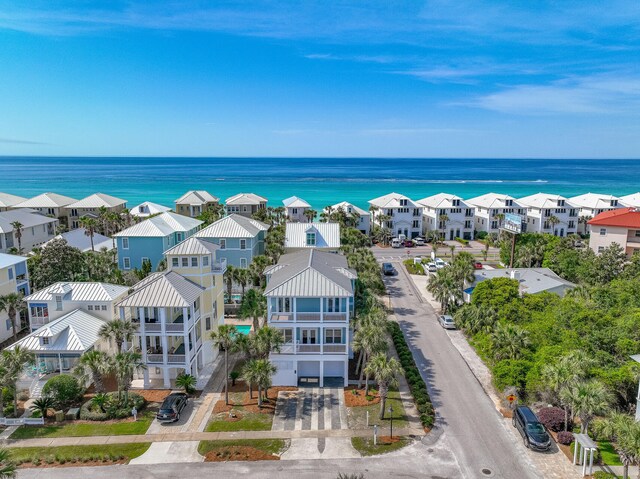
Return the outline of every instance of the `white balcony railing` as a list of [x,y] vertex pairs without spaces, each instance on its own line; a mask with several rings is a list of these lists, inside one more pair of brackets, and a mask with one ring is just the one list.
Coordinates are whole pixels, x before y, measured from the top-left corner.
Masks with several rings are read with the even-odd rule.
[[296,314],[296,320],[299,321],[321,321],[321,313],[317,312],[300,312]]
[[321,351],[321,345],[319,344],[298,344],[297,347],[297,352],[302,353],[320,353]]
[[347,352],[345,344],[324,344],[323,347],[323,353],[328,354],[340,354],[345,353]]
[[270,322],[290,322],[294,321],[301,322],[347,322],[347,312],[326,312],[322,313],[318,312],[300,312],[296,313],[284,312],[273,312],[270,317]]
[[271,322],[284,322],[293,321],[293,313],[285,313],[279,312],[281,313],[272,313],[270,319]]
[[168,363],[174,363],[172,364],[179,363],[184,363],[185,361],[185,355],[183,354],[169,354],[168,357]]
[[220,258],[219,260],[211,264],[211,269],[212,273],[217,274],[224,274],[227,268],[227,262],[226,258]]
[[327,312],[325,313],[324,314],[324,321],[339,322],[337,321],[343,322],[347,320],[347,314],[344,312]]

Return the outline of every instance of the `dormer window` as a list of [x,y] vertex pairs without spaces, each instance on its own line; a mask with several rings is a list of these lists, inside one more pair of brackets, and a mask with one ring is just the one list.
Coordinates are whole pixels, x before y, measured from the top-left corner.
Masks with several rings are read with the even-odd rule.
[[506,199],[505,204],[508,208],[509,207],[513,206],[513,200],[509,200],[511,199],[507,200]]
[[312,232],[308,232],[307,234],[306,232],[306,245],[309,246],[316,246],[316,234]]
[[407,199],[400,199],[400,206],[407,206],[408,202],[407,204]]
[[455,207],[461,206],[460,205],[460,200],[456,199],[452,201],[452,205]]
[[558,200],[558,202],[557,202],[559,207],[565,206],[565,201],[563,200]]
[[41,345],[49,345],[50,338],[48,337],[41,337]]
[[58,311],[62,311],[63,309],[62,296],[57,295],[55,299],[56,299],[56,310]]
[[611,200],[611,206],[614,207],[618,206],[618,200]]

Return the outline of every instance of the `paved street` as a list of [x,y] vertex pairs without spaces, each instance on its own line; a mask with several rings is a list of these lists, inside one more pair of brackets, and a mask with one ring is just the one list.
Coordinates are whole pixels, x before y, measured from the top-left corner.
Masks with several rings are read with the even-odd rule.
[[437,414],[438,427],[442,427],[452,450],[456,456],[465,478],[497,477],[502,478],[536,478],[541,477],[528,459],[524,445],[513,443],[502,419],[465,362],[435,319],[435,311],[420,295],[404,268],[396,264],[397,275],[385,279],[397,319],[404,332],[417,363],[428,386]]

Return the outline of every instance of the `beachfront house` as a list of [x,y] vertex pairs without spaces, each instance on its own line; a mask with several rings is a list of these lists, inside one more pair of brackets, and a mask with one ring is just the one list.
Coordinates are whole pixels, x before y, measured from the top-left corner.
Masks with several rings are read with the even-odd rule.
[[285,250],[290,252],[302,249],[318,249],[328,251],[338,251],[341,245],[340,238],[340,224],[332,222],[306,223],[297,223],[287,222],[285,226]]
[[202,239],[215,244],[220,247],[216,254],[219,259],[225,259],[229,265],[246,269],[255,256],[265,254],[265,236],[269,226],[259,221],[236,214],[231,214],[213,223],[194,234],[194,237]]
[[526,226],[526,207],[522,205],[514,198],[508,195],[493,193],[489,193],[466,200],[466,203],[470,205],[475,209],[474,216],[476,232],[486,232],[490,234],[498,234],[503,225],[506,214],[516,214],[521,216],[523,220],[523,226]]
[[54,217],[45,216],[37,211],[25,208],[21,208],[2,212],[0,212],[0,251],[5,253],[20,249],[25,253],[29,252],[35,247],[41,246],[48,241],[52,239],[55,235],[58,224],[58,219]]
[[226,214],[238,214],[252,219],[252,215],[261,209],[266,209],[267,199],[252,193],[240,193],[226,199],[225,204]]
[[77,201],[73,198],[61,195],[55,193],[47,192],[26,200],[13,206],[13,209],[27,209],[34,210],[42,214],[59,220],[60,224],[70,228],[73,221],[78,219],[77,217],[69,216],[70,211],[65,207]]
[[[26,297],[29,293],[29,278],[26,257],[0,253],[0,297],[3,296],[16,293]],[[13,326],[9,318],[7,311],[0,311],[0,344],[13,336]],[[22,313],[16,316],[16,330],[20,332],[27,323],[25,315]]]
[[265,271],[267,279],[266,289],[268,325],[280,329],[284,338],[284,344],[279,353],[271,353],[270,357],[277,370],[273,378],[273,385],[280,386],[315,385],[321,387],[345,387],[348,383],[348,361],[351,354],[350,343],[351,331],[350,320],[353,315],[355,272],[349,268],[345,256],[310,248],[281,256],[277,264],[268,267]]
[[413,238],[418,237],[422,234],[423,228],[422,223],[423,211],[423,207],[405,196],[397,193],[392,193],[370,200],[369,203],[374,209],[371,213],[373,224],[381,228],[388,228],[394,236],[399,237],[402,235],[407,238]]
[[305,216],[305,212],[311,209],[311,205],[304,200],[296,196],[292,196],[283,200],[283,204],[285,209],[285,214],[287,221],[294,222],[298,222],[307,223],[311,221]]
[[[62,233],[54,237],[53,239],[64,239],[69,246],[76,248],[84,252],[92,251],[91,244],[93,240],[93,251],[100,251],[105,248],[110,251],[115,248],[114,242],[115,240],[94,231],[93,238],[89,235],[87,233],[85,228],[78,228],[73,230]],[[45,248],[54,240],[50,240],[41,247]]]
[[120,318],[130,320],[138,325],[138,332],[134,340],[134,347],[140,349],[143,361],[148,367],[142,372],[136,374],[146,388],[151,387],[171,388],[175,379],[181,373],[191,374],[197,377],[214,361],[218,353],[210,338],[210,333],[224,322],[223,275],[226,269],[226,262],[216,256],[219,246],[198,238],[191,237],[166,251],[167,271],[152,274],[135,285],[129,295],[118,303]]
[[9,210],[14,208],[14,206],[18,204],[27,200],[27,198],[22,197],[2,192],[0,192],[0,212]]
[[172,211],[171,208],[151,202],[144,202],[130,209],[130,214],[135,217],[143,219],[148,217],[169,211]]
[[466,240],[472,240],[474,236],[474,208],[459,197],[455,195],[444,193],[440,193],[435,195],[421,199],[417,203],[423,207],[423,225],[425,232],[434,232],[440,236],[440,238],[447,240],[452,240],[459,238]]
[[179,214],[195,218],[201,215],[205,211],[215,208],[219,203],[219,199],[208,192],[204,190],[193,190],[187,192],[175,201],[175,212]]
[[151,263],[154,272],[164,257],[164,252],[194,234],[204,222],[172,212],[166,212],[142,221],[114,235],[117,241],[118,261],[118,267],[122,270],[140,269],[144,260],[148,259]]
[[591,233],[589,239],[589,247],[596,253],[600,253],[605,249],[615,243],[623,248],[629,258],[637,251],[640,251],[640,209],[632,207],[627,207],[608,211],[598,214],[588,222]]
[[518,203],[527,209],[526,232],[547,233],[562,237],[572,234],[576,234],[578,223],[578,209],[574,206],[563,196],[540,193],[518,199]]
[[619,197],[619,203],[624,207],[629,207],[640,208],[640,191],[632,194],[627,195]]
[[588,193],[573,197],[568,199],[569,203],[578,209],[578,233],[586,234],[590,232],[588,221],[603,212],[612,210],[623,207],[619,202],[619,198],[615,196],[601,194]]
[[330,215],[333,213],[342,211],[348,217],[352,218],[353,220],[354,227],[364,234],[368,236],[371,230],[371,216],[369,212],[350,203],[345,201],[341,202],[324,209],[325,214]]
[[68,205],[64,208],[70,221],[69,229],[74,229],[79,228],[79,219],[85,217],[98,218],[101,211],[105,210],[112,213],[120,213],[126,209],[126,200],[101,193],[95,193]]

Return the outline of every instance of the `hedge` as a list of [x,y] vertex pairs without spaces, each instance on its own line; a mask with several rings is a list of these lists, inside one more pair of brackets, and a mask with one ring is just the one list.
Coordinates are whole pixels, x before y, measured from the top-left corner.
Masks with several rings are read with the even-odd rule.
[[465,246],[468,246],[470,242],[471,241],[458,237],[456,237],[455,240],[456,241],[460,243]]
[[[81,406],[80,413],[80,419],[94,421],[104,421],[110,419],[123,419],[131,416],[131,411],[134,405],[139,412],[145,405],[145,400],[141,395],[129,392],[129,406],[113,410],[107,407],[107,412],[95,411],[92,410],[92,399],[88,400]],[[115,400],[117,397],[117,392],[111,392],[106,394]]]
[[401,364],[405,372],[405,377],[410,388],[417,409],[420,415],[420,419],[424,427],[432,427],[435,420],[435,412],[428,393],[426,385],[420,374],[420,372],[416,365],[412,354],[407,345],[403,334],[398,324],[394,322],[389,322],[389,330],[397,353]]
[[425,275],[425,272],[423,267],[421,263],[415,264],[413,259],[408,259],[403,261],[403,263],[409,273],[409,274],[420,275]]

